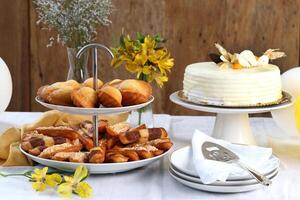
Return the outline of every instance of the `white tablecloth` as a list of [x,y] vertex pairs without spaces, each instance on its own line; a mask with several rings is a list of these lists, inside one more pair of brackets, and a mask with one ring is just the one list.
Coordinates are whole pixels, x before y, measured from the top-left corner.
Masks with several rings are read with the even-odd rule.
[[[231,194],[217,194],[204,192],[188,188],[172,179],[168,173],[168,157],[154,163],[146,167],[124,173],[104,175],[91,175],[87,180],[92,186],[94,190],[94,196],[90,199],[109,200],[118,200],[122,199],[135,200],[164,200],[187,199],[201,199],[218,200],[231,199],[239,200],[252,199],[277,200],[300,199],[300,157],[300,151],[298,151],[299,156],[278,155],[282,161],[280,173],[271,186],[260,190],[245,193]],[[155,126],[164,126],[169,132],[171,137],[175,144],[175,149],[189,144],[194,128],[197,128],[209,134],[211,133],[214,121],[214,117],[168,116],[170,115],[155,115]],[[42,193],[35,192],[31,189],[31,185],[24,177],[14,177],[4,178],[0,177],[0,199],[8,200],[13,199],[32,200],[37,199],[41,200],[46,199],[60,199],[54,190],[48,190]],[[268,135],[274,135],[274,133],[283,133],[276,126],[272,119],[268,118],[252,118],[250,122],[253,131],[257,139],[261,145],[266,145],[268,140]],[[0,127],[2,122],[12,123],[18,125],[35,121],[40,115],[40,113],[25,113],[8,112],[4,113],[0,113]],[[17,172],[27,169],[23,167],[16,167],[6,168],[0,167],[0,171],[5,172]]]

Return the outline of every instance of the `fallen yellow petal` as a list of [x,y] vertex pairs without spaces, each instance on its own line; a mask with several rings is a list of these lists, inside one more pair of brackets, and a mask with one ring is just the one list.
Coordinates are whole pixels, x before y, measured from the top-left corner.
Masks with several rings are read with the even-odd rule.
[[62,178],[61,175],[60,175],[56,173],[50,175],[46,175],[45,181],[47,185],[51,186],[49,187],[54,187],[61,183],[62,182]]
[[71,197],[72,193],[72,183],[66,182],[68,183],[63,183],[60,185],[58,187],[57,191],[61,197],[67,198]]

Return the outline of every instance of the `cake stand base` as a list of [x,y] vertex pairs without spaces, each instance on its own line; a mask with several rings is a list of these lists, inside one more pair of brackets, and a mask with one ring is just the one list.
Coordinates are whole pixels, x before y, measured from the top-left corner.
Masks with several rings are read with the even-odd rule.
[[283,99],[281,103],[274,105],[267,106],[261,107],[225,107],[219,106],[203,105],[190,102],[184,99],[179,95],[181,91],[177,91],[170,95],[170,100],[176,104],[192,110],[208,112],[212,113],[216,113],[216,119],[212,135],[214,138],[221,139],[234,143],[256,145],[255,140],[253,135],[251,131],[248,114],[255,113],[262,113],[285,108],[293,105],[293,103],[286,92],[284,95],[287,95],[286,99]]
[[217,113],[214,127],[212,136],[215,138],[225,140],[234,143],[255,145],[256,143],[252,133],[251,130],[249,122],[249,118],[247,113],[232,114],[222,113]]

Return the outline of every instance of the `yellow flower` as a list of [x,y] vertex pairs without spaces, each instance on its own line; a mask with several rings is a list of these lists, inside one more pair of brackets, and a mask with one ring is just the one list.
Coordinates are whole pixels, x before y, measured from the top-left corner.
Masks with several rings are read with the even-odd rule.
[[148,55],[148,53],[149,51],[154,50],[154,49],[156,45],[156,44],[155,40],[148,35],[148,37],[147,35],[144,39],[144,43],[142,45],[142,54],[147,55]]
[[61,183],[62,179],[60,175],[55,173],[50,175],[47,175],[48,167],[45,167],[41,169],[36,169],[35,168],[34,173],[31,174],[31,178],[33,182],[32,184],[32,188],[37,191],[43,191],[46,189],[47,185],[51,187],[54,187]]
[[129,36],[124,37],[123,34],[120,39],[120,46],[116,48],[112,48],[114,58],[111,63],[112,66],[117,67],[124,63],[126,70],[131,73],[135,73],[138,79],[141,79],[148,82],[151,82],[155,80],[158,85],[162,87],[164,83],[168,81],[167,73],[171,71],[171,69],[174,65],[174,59],[170,55],[167,49],[159,46],[163,40],[158,38],[157,36],[144,36],[138,33],[137,39],[131,40]]
[[73,177],[68,176],[64,176],[65,183],[62,183],[58,188],[58,192],[62,197],[67,198],[71,196],[73,192],[79,195],[80,197],[85,198],[90,197],[92,194],[92,190],[91,186],[87,183],[86,182],[82,182],[88,175],[88,169],[82,166],[78,166],[76,170]]
[[168,77],[163,75],[157,74],[154,78],[156,82],[159,86],[160,87],[162,87],[165,81],[166,83],[168,81]]
[[137,73],[137,77],[139,77],[141,73],[146,74],[144,75],[149,75],[151,72],[151,66],[146,65],[147,60],[147,56],[146,56],[142,54],[137,54],[133,62],[129,61],[126,65],[126,69],[130,72],[133,73]]
[[33,181],[32,186],[33,189],[37,191],[44,191],[46,188],[45,178],[48,170],[48,167],[44,167],[43,169],[34,169],[34,173],[32,173],[31,177]]

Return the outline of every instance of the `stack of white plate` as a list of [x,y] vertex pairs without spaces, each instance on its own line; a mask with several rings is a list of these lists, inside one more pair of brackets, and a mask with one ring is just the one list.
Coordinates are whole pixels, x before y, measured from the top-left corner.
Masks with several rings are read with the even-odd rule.
[[[229,178],[225,182],[217,181],[211,184],[203,184],[194,167],[192,160],[192,147],[188,146],[174,151],[170,157],[170,163],[169,172],[172,177],[179,182],[189,187],[200,190],[212,192],[223,193],[231,193],[244,192],[258,189],[266,186],[260,184],[250,175],[246,171],[240,174],[230,174]],[[273,181],[276,176],[277,176],[280,164],[279,159],[274,156],[271,156],[268,162],[265,163],[261,172]]]

